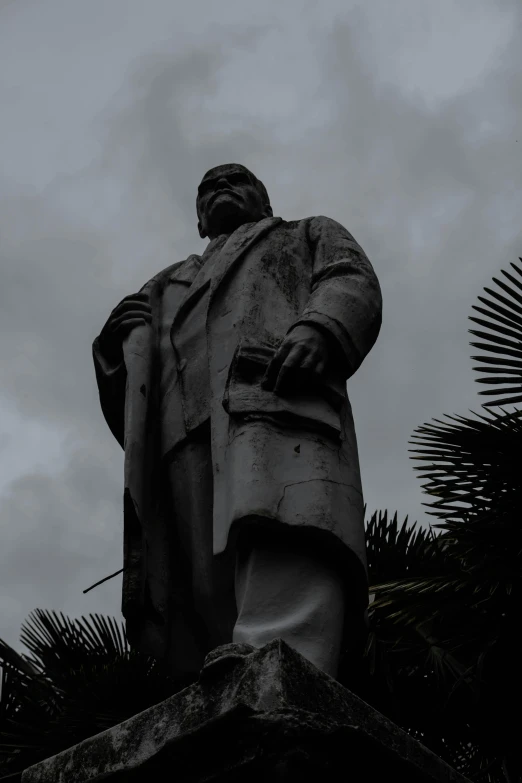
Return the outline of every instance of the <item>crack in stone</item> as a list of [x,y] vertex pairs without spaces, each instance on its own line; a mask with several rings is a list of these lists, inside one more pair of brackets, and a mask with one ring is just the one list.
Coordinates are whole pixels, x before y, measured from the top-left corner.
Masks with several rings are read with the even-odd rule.
[[315,478],[313,479],[304,480],[287,484],[283,488],[283,493],[277,505],[276,513],[279,513],[280,507],[285,498],[285,494],[287,489],[291,487],[303,484],[314,482],[326,482],[349,488],[351,488],[355,491],[362,497],[362,493],[360,491],[355,485],[336,481],[329,479]]

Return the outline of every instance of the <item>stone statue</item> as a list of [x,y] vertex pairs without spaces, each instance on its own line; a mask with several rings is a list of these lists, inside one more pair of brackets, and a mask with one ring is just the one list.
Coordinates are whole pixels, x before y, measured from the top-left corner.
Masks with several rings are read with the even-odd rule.
[[160,272],[137,293],[124,298],[113,311],[92,348],[102,410],[111,432],[125,450],[123,611],[130,645],[166,662],[173,676],[197,676],[202,668],[248,653],[279,637],[329,675],[336,678],[340,655],[364,639],[368,591],[366,572],[363,507],[356,437],[345,381],[355,373],[377,339],[381,324],[382,301],[379,284],[370,262],[351,234],[336,221],[323,216],[287,221],[273,215],[265,186],[243,165],[228,164],[207,171],[197,191],[198,233],[210,240],[202,256],[192,255]]

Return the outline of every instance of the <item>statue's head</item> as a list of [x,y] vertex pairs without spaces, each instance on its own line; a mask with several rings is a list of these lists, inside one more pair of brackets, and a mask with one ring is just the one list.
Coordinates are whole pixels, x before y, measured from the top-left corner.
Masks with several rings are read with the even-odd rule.
[[244,223],[255,222],[273,215],[267,191],[262,183],[248,169],[240,164],[225,164],[210,169],[204,176],[199,186],[197,199],[198,229],[201,237],[213,238],[224,233],[230,233]]

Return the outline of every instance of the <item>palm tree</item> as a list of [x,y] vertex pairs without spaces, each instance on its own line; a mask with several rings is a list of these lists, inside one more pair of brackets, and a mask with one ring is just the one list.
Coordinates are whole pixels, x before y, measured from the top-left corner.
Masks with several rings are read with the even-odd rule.
[[[394,644],[389,656],[401,672],[403,648],[412,637],[426,632],[432,647],[433,664],[429,668],[446,700],[439,728],[426,729],[420,715],[412,716],[422,728],[423,740],[468,776],[485,781],[519,781],[521,776],[516,730],[522,683],[518,661],[520,649],[518,619],[522,582],[522,532],[520,521],[522,506],[522,411],[508,413],[503,410],[471,418],[447,416],[448,422],[438,420],[418,428],[411,442],[423,448],[413,449],[426,493],[437,499],[427,504],[438,519],[436,545],[444,554],[438,572],[394,576],[373,586],[376,597],[371,610],[374,625],[394,628]],[[480,392],[498,398],[483,405],[487,408],[522,401],[522,311],[521,282],[506,271],[501,272],[512,284],[493,278],[503,293],[485,288],[491,298],[478,297],[489,308],[473,307],[490,320],[470,318],[492,332],[469,330],[486,342],[471,344],[496,355],[471,357],[487,366],[473,369],[495,375],[479,379],[480,383],[511,384],[506,388]],[[513,270],[522,278],[522,269],[512,263]]]
[[0,642],[0,660],[2,671],[2,689],[0,695],[0,773],[20,772],[28,766],[50,756],[118,723],[169,697],[189,683],[172,679],[153,658],[131,651],[123,630],[114,620],[96,614],[72,620],[58,613],[35,609],[22,626],[21,641],[32,655],[20,655],[4,642]]

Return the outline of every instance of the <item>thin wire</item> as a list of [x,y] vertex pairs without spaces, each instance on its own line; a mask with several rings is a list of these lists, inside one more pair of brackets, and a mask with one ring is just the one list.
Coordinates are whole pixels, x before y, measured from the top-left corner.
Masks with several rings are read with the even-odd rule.
[[84,590],[83,591],[84,594],[88,592],[94,588],[95,587],[112,578],[121,573],[126,569],[124,567],[116,572],[108,576],[97,582],[90,587]]

